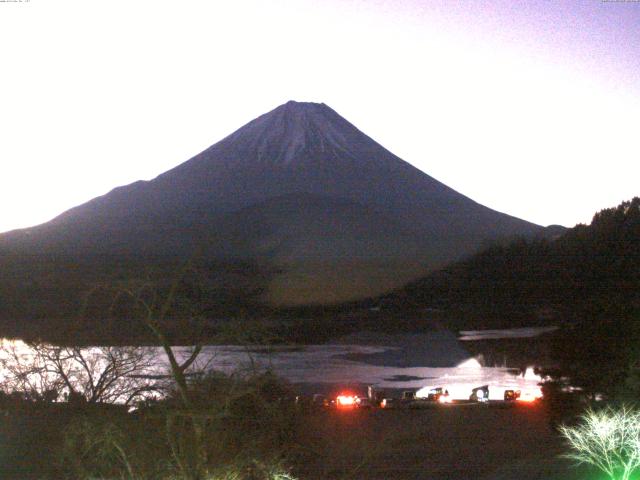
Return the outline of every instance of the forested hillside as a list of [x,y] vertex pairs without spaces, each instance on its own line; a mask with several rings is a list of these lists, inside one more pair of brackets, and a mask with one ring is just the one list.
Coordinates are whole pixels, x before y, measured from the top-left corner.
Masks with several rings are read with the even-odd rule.
[[587,312],[591,315],[624,314],[638,308],[640,296],[640,199],[636,197],[617,206],[596,213],[590,225],[579,224],[556,238],[519,239],[496,245],[406,287],[385,298],[384,302],[397,305],[404,304],[418,309],[430,307],[456,312],[466,317],[467,326],[512,326],[514,321],[537,322],[543,323],[579,317]]

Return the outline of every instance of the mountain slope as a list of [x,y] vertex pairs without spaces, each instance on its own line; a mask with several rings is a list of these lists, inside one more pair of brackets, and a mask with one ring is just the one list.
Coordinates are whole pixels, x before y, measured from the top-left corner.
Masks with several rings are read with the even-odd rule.
[[150,181],[133,183],[72,209],[46,224],[0,236],[0,247],[6,251],[39,252],[49,254],[82,255],[94,254],[155,256],[162,255],[187,256],[203,248],[212,259],[253,259],[276,272],[266,288],[265,300],[278,304],[329,303],[364,297],[391,289],[468,253],[487,240],[514,235],[533,235],[541,230],[537,225],[488,209],[444,185],[390,153],[324,104],[289,102],[251,122],[188,161]]

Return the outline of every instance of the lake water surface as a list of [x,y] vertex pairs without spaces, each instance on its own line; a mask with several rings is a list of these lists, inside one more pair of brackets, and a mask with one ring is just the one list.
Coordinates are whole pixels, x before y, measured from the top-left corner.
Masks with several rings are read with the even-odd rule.
[[[418,390],[418,395],[425,394],[432,387],[447,387],[453,399],[468,399],[472,389],[484,385],[489,385],[490,399],[502,399],[506,389],[520,390],[525,398],[541,396],[539,384],[543,380],[530,369],[523,374],[513,369],[482,366],[479,361],[465,352],[463,346],[451,332],[432,332],[434,333],[396,335],[368,334],[345,337],[340,343],[277,348],[229,346],[206,346],[201,356],[214,368],[229,373],[241,368],[264,370],[269,369],[289,382],[300,386],[325,390],[338,386],[371,385],[379,389],[395,389]],[[513,333],[506,329],[504,338],[513,338]],[[491,338],[499,338],[499,331],[492,331]],[[528,331],[526,336],[534,336],[534,331]],[[541,328],[538,334],[548,331]]]
[[[413,390],[425,397],[431,387],[446,387],[453,399],[467,399],[474,387],[489,385],[490,399],[502,399],[506,389],[520,390],[524,398],[533,398],[541,395],[539,385],[542,379],[529,368],[524,375],[517,370],[484,366],[465,351],[463,342],[448,330],[417,334],[396,334],[363,333],[347,336],[331,344],[275,347],[256,346],[220,345],[204,347],[195,366],[230,373],[246,370],[257,372],[269,370],[305,392],[326,392],[340,388],[358,388],[361,392],[369,385],[380,390]],[[462,339],[469,340],[471,336],[479,339],[494,338],[512,338],[516,336],[533,336],[549,331],[529,329],[525,332],[512,330],[483,332],[463,332]],[[161,347],[146,347],[154,356],[152,367],[144,373],[151,375],[162,375],[168,373],[168,362]],[[21,342],[4,340],[2,345],[14,348],[25,363],[33,356],[29,346]],[[173,347],[179,358],[186,358],[190,350],[185,347]],[[4,375],[0,370],[0,381]]]

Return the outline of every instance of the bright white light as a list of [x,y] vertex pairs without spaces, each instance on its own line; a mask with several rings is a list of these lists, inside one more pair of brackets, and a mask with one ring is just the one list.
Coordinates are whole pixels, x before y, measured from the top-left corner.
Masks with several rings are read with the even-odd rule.
[[521,392],[520,397],[517,398],[517,401],[528,402],[532,402],[539,399],[543,396],[542,392],[540,388],[529,388]]
[[336,401],[337,405],[343,407],[351,407],[356,405],[356,403],[357,397],[350,395],[341,395],[337,396]]
[[420,388],[416,393],[417,398],[427,398],[430,392],[435,388],[440,387],[448,391],[451,400],[468,400],[474,388],[484,385],[489,385],[489,400],[504,400],[505,390],[521,391],[521,401],[533,401],[542,397],[542,392],[539,385],[542,381],[541,377],[535,374],[532,369],[527,369],[525,375],[515,375],[506,369],[485,367],[481,367],[474,358],[469,361],[464,362],[454,369],[444,369],[446,373],[436,380],[443,383],[430,385]]
[[443,404],[447,404],[452,403],[452,399],[450,395],[441,395],[438,399],[439,403]]

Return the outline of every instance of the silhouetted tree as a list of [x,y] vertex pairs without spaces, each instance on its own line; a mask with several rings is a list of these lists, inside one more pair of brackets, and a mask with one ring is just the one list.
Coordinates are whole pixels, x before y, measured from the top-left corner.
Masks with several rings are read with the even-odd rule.
[[150,377],[156,372],[157,366],[156,356],[152,349],[141,347],[72,347],[58,346],[45,343],[26,343],[19,341],[4,341],[0,351],[0,364],[3,374],[1,389],[7,393],[20,392],[28,399],[48,402],[75,399],[80,399],[87,403],[117,403],[128,405],[155,394],[162,388],[157,379]]

